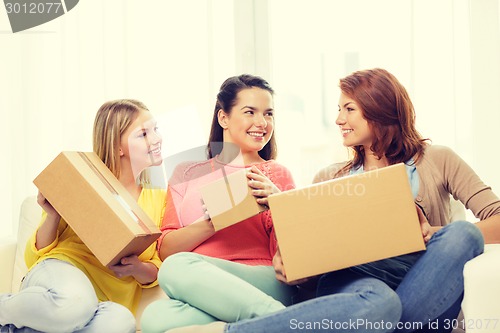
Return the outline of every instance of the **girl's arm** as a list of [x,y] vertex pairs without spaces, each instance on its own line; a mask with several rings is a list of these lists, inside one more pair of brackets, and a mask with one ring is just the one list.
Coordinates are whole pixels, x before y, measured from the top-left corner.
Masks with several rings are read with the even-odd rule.
[[483,183],[479,177],[471,167],[457,154],[451,149],[447,147],[440,147],[437,156],[434,156],[437,165],[443,169],[448,190],[454,197],[459,199],[480,221],[474,224],[479,228],[482,233],[486,243],[500,243],[500,200],[490,187]]
[[210,237],[215,234],[215,230],[210,220],[211,219],[203,219],[195,222],[185,227],[169,232],[164,236],[160,246],[159,253],[161,259],[163,260],[173,254],[180,252],[190,252]]
[[162,235],[158,240],[158,253],[161,260],[165,259],[171,255],[180,252],[190,252],[215,234],[215,230],[206,211],[201,209],[201,197],[196,192],[200,185],[194,180],[209,175],[214,171],[211,163],[197,163],[188,162],[180,164],[176,167],[171,178],[168,185],[164,216],[161,227]]
[[39,250],[46,247],[54,242],[57,236],[57,232],[59,224],[61,217],[49,202],[45,198],[42,193],[38,192],[37,201],[38,203],[47,214],[45,221],[41,224],[37,231],[36,238],[36,243],[35,245],[38,251]]

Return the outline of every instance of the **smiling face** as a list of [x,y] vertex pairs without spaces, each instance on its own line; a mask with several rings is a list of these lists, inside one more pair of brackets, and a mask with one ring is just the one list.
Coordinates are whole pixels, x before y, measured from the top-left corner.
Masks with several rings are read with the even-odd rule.
[[218,114],[219,122],[220,126],[224,129],[223,136],[225,142],[233,143],[240,147],[242,153],[245,154],[257,155],[269,141],[272,136],[274,128],[274,121],[273,98],[269,91],[259,88],[255,87],[241,90],[237,95],[237,99],[235,104],[228,113],[221,109]]
[[146,168],[155,165],[160,165],[162,161],[161,147],[162,139],[158,131],[157,124],[150,112],[145,110],[140,110],[138,116],[130,125],[120,138],[120,160],[123,169],[125,164],[130,165],[135,178]]
[[372,132],[367,121],[363,116],[363,111],[354,100],[341,92],[339,100],[339,112],[336,123],[340,128],[343,139],[343,144],[347,147],[360,146],[364,146],[368,152],[372,142]]

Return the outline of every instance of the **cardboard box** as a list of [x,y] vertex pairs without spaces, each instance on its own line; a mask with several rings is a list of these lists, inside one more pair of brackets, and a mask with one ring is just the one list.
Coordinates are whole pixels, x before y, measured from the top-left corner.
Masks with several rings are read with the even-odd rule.
[[61,152],[34,180],[35,185],[103,265],[112,265],[118,263],[122,257],[134,254],[139,255],[153,243],[162,234],[159,230],[130,194],[94,152]]
[[216,231],[228,227],[260,213],[268,208],[258,203],[252,193],[252,189],[248,185],[248,179],[246,175],[249,170],[243,169],[224,176],[221,178],[200,188],[201,195],[208,212],[210,215],[212,223]]
[[376,170],[332,180],[272,195],[268,198],[278,242],[288,280],[291,281],[361,264],[426,249],[404,164],[398,164]]

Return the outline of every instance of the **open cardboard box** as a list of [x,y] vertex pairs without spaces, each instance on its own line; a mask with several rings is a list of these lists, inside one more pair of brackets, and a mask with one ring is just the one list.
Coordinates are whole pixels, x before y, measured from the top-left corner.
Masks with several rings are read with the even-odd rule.
[[268,199],[279,246],[288,281],[291,281],[361,264],[426,249],[404,164],[398,164],[392,166],[332,180],[293,190],[271,195]]
[[200,188],[201,195],[208,212],[211,218],[212,223],[216,231],[230,226],[258,214],[268,208],[258,204],[254,196],[251,189],[248,185],[247,170],[243,169],[227,175],[224,172],[223,177]]
[[122,257],[134,254],[139,255],[153,243],[161,234],[157,227],[124,187],[94,152],[71,152],[67,151],[59,154],[34,180],[35,185],[104,266],[117,264]]

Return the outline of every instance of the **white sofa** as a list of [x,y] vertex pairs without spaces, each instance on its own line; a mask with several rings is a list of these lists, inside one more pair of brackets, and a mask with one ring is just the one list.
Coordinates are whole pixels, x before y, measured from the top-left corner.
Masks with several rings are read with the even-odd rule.
[[473,333],[500,332],[500,244],[487,244],[485,247],[485,252],[481,255],[467,263],[464,269],[464,284],[465,290],[462,304],[462,308],[464,315],[464,325],[467,333]]
[[[463,324],[467,329],[467,333],[500,332],[500,244],[486,246],[485,253],[466,264],[464,272],[465,278],[465,294],[462,307],[465,318],[457,321],[457,327]],[[34,197],[27,197],[21,205],[18,238],[0,238],[0,266],[2,270],[0,277],[0,293],[18,291],[21,279],[27,271],[23,254],[27,240],[35,229],[39,222],[41,211]],[[140,317],[146,305],[156,299],[167,297],[159,287],[155,287],[144,292],[139,309],[136,315],[138,333],[140,330]],[[464,214],[455,210],[452,214],[456,218],[463,218]],[[453,332],[460,332],[459,329]]]
[[[25,199],[21,206],[18,234],[17,238],[0,238],[0,267],[2,268],[0,276],[0,293],[15,292],[19,290],[21,280],[27,271],[24,261],[24,251],[27,240],[33,233],[40,221],[41,215],[41,209],[36,201],[36,197],[32,196]],[[140,332],[140,317],[145,307],[154,300],[167,297],[165,293],[158,286],[150,289],[144,289],[138,310],[136,314],[137,324],[137,332]]]

